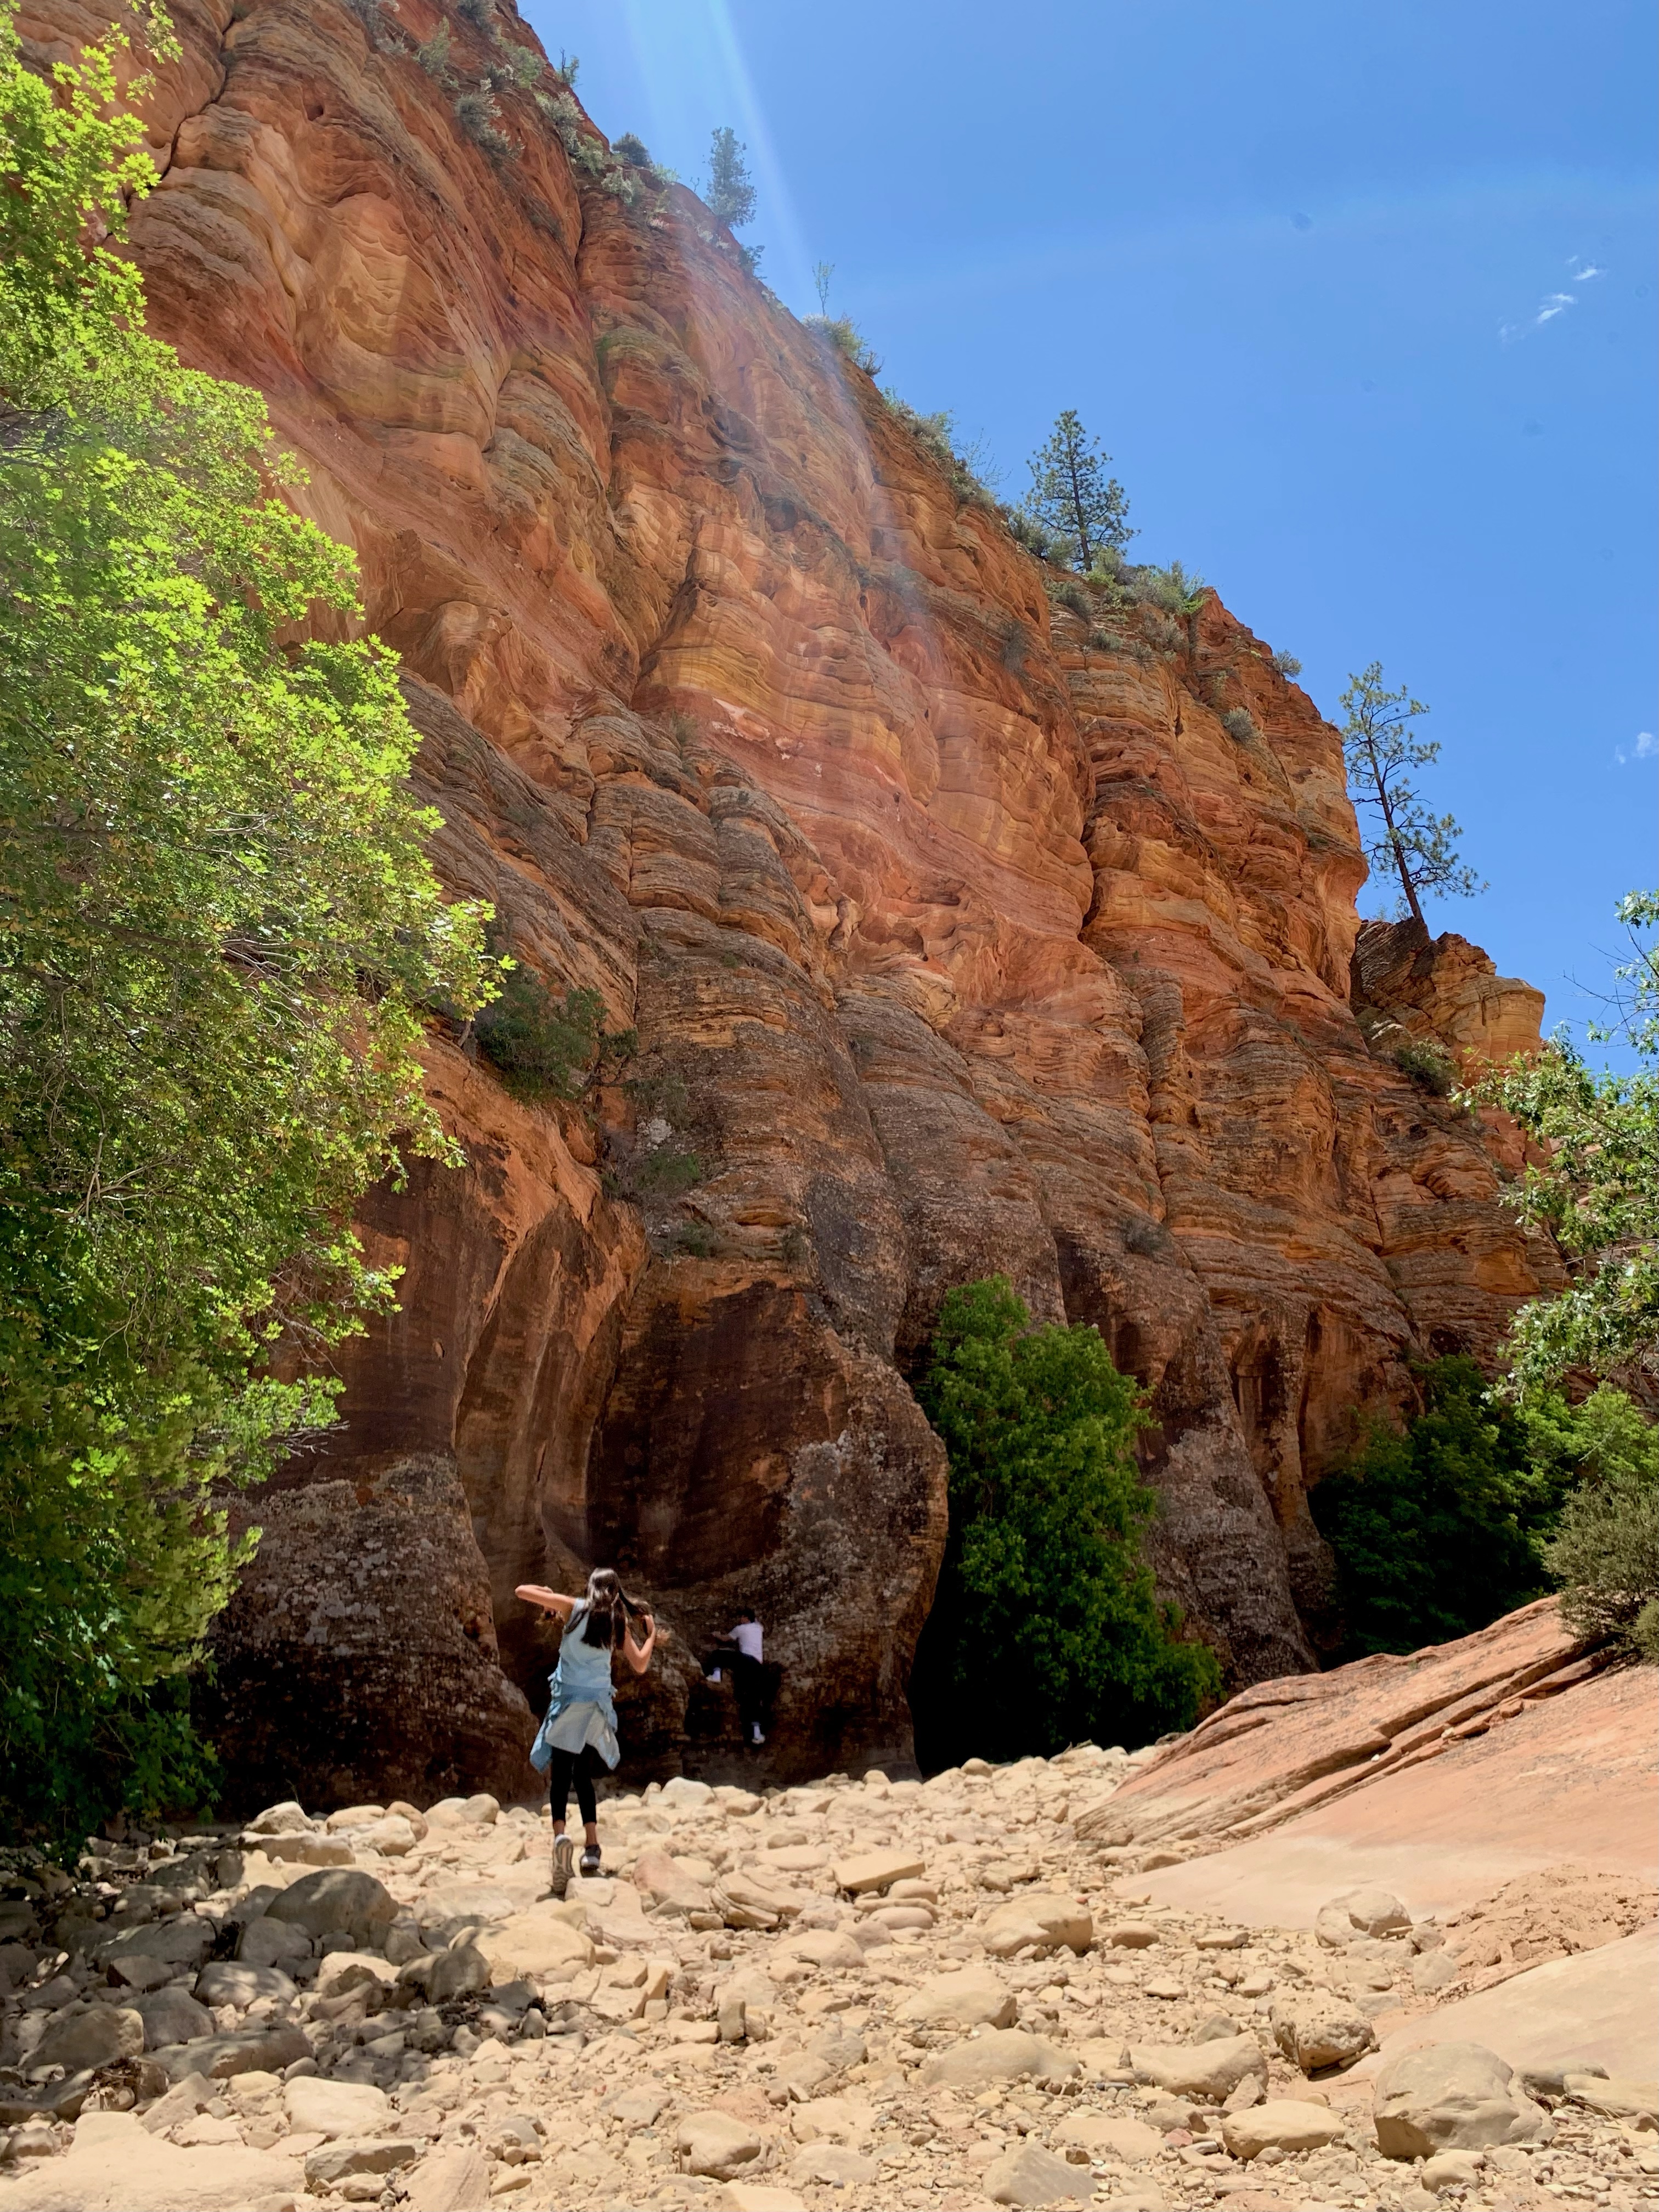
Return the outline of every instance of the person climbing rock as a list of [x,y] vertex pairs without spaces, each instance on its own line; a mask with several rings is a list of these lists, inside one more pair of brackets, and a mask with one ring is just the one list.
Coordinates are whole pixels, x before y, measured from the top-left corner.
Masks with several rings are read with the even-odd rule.
[[760,1723],[763,1698],[763,1630],[752,1613],[744,1612],[728,1634],[728,1640],[736,1650],[732,1662],[733,1684],[740,1725],[749,1743],[757,1747],[765,1743]]
[[[553,1831],[551,1888],[556,1897],[565,1895],[573,1871],[574,1848],[565,1826],[573,1784],[585,1829],[580,1870],[586,1877],[599,1874],[601,1863],[595,1792],[596,1758],[614,1771],[620,1759],[612,1683],[612,1656],[620,1650],[635,1675],[647,1672],[658,1632],[652,1613],[627,1594],[613,1570],[598,1568],[590,1573],[583,1598],[574,1598],[538,1585],[518,1585],[514,1595],[557,1617],[564,1626],[558,1661],[550,1681],[550,1702],[530,1753],[532,1765],[547,1775]],[[643,1624],[643,1640],[635,1633],[635,1623]]]

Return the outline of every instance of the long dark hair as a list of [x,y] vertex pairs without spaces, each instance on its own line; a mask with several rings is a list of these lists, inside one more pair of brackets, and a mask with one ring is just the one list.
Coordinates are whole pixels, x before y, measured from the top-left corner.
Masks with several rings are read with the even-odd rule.
[[621,1648],[629,1620],[645,1618],[647,1610],[624,1590],[614,1570],[597,1568],[589,1574],[586,1588],[581,1634],[583,1642],[592,1646]]

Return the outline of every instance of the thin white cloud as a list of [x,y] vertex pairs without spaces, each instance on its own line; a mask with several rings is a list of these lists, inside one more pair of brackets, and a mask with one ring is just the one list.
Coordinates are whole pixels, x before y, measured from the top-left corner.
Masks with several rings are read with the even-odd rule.
[[1604,267],[1592,263],[1581,266],[1577,265],[1581,258],[1576,255],[1568,258],[1567,265],[1572,283],[1582,283],[1601,276],[1607,273]]
[[[1540,330],[1578,303],[1575,291],[1556,290],[1545,295],[1533,315],[1524,322],[1507,320],[1498,325],[1499,343],[1507,345]],[[1601,265],[1584,262],[1582,257],[1575,254],[1567,258],[1566,264],[1571,283],[1577,286],[1608,273]]]
[[1637,735],[1630,750],[1621,746],[1615,747],[1614,759],[1617,764],[1622,767],[1633,760],[1646,760],[1659,756],[1659,740],[1652,732],[1640,731]]
[[1534,327],[1540,327],[1576,304],[1574,295],[1559,292],[1548,295],[1541,306],[1534,319]]

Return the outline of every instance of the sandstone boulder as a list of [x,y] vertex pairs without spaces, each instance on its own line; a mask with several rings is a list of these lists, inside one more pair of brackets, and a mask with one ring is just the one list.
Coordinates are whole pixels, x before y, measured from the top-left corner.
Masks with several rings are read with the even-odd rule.
[[1526,2095],[1508,2063],[1486,2048],[1473,2043],[1433,2044],[1401,2053],[1383,2065],[1374,2084],[1373,2112],[1377,2144],[1386,2157],[1406,2160],[1429,2157],[1445,2149],[1471,2149],[1540,2141],[1549,2124],[1544,2110]]
[[310,1959],[313,1951],[311,1939],[305,1929],[285,1920],[267,1916],[253,1920],[244,1929],[237,1942],[237,1960],[252,1968],[289,1968]]
[[431,2152],[402,2178],[407,2186],[406,2212],[484,2212],[490,2202],[490,2166],[480,2150],[462,2143]]
[[682,1916],[692,1911],[704,1911],[710,1909],[710,1887],[698,1878],[682,1861],[660,1850],[650,1850],[641,1854],[634,1869],[634,1883],[659,1911]]
[[144,2029],[145,2048],[151,2051],[213,2035],[216,2024],[210,2012],[182,1987],[172,1986],[142,1995],[134,1999],[132,2009],[141,2016]]
[[275,1836],[308,1832],[317,1826],[297,1801],[290,1800],[270,1805],[247,1824],[245,1834],[258,1842]]
[[229,2002],[242,2009],[265,1997],[278,2002],[290,2002],[297,1994],[296,1985],[288,1974],[275,1967],[254,1966],[240,1960],[212,1961],[203,1968],[193,1988],[198,2002],[210,2008]]
[[282,1892],[270,1904],[265,1917],[301,1928],[313,1939],[337,1933],[349,1934],[362,1944],[371,1945],[384,1934],[398,1914],[392,1895],[375,1877],[360,1869],[326,1868],[301,1878]]
[[387,2175],[413,2166],[420,2154],[420,2144],[410,2140],[391,2137],[366,2140],[341,2139],[323,2145],[307,2154],[304,2169],[307,2185],[313,2190],[331,2189],[346,2179],[360,2175]]
[[1344,2130],[1344,2122],[1326,2106],[1290,2100],[1271,2099],[1227,2116],[1221,2126],[1222,2140],[1233,2157],[1249,2161],[1270,2148],[1293,2154],[1318,2148],[1340,2139]]
[[1315,1932],[1319,1942],[1328,1948],[1340,1949],[1361,1938],[1406,1935],[1413,1926],[1407,1908],[1391,1893],[1378,1887],[1362,1887],[1341,1893],[1322,1907],[1316,1917]]
[[1267,2060],[1254,2036],[1240,2035],[1231,2039],[1209,2040],[1192,2045],[1131,2045],[1130,2059],[1139,2077],[1174,2094],[1220,2103],[1248,2075],[1266,2075]]
[[851,1895],[889,1889],[896,1881],[921,1875],[926,1863],[921,1856],[901,1850],[883,1850],[835,1861],[833,1872],[838,1887]]
[[0,2184],[8,2212],[223,2212],[229,2206],[292,2204],[301,2179],[296,2161],[232,2144],[185,2149],[147,2132],[132,2112],[98,2112],[82,2116],[66,2155],[45,2160],[19,2180]]
[[897,2007],[897,2017],[902,2021],[933,2027],[953,2024],[963,2031],[978,2026],[1002,2029],[1012,2027],[1018,2009],[1017,1999],[993,1972],[985,1967],[969,1966],[959,1972],[945,1972],[930,1978]]
[[984,1932],[985,1947],[994,1957],[1007,1958],[1027,1946],[1034,1946],[1040,1954],[1067,1947],[1079,1956],[1088,1951],[1092,1939],[1092,1918],[1088,1911],[1069,1897],[1030,1890],[996,1908],[989,1917]]
[[120,1931],[100,1938],[94,1946],[94,1956],[106,1966],[127,1957],[140,1956],[167,1964],[200,1968],[213,1948],[216,1931],[211,1923],[191,1912],[184,1912],[161,1922]]
[[687,2115],[679,2124],[676,2136],[676,2148],[683,2171],[727,2181],[760,2160],[764,2148],[763,2136],[752,2124],[719,2111],[701,2111]]
[[567,1966],[584,1968],[592,1964],[593,1945],[586,1933],[571,1920],[562,1917],[556,1910],[542,1909],[511,1915],[490,1930],[480,1943],[488,1954],[493,1980],[507,1980],[524,1974],[536,1978]]
[[1029,2139],[993,2160],[984,2172],[985,2193],[996,2203],[1019,2206],[1044,2206],[1068,2202],[1088,2202],[1094,2195],[1095,2185],[1087,2170],[1072,2165]]
[[1045,2081],[1068,2079],[1081,2072],[1080,2062],[1064,2054],[1046,2040],[1019,2028],[989,2029],[930,2056],[920,2071],[923,2087],[937,2084],[956,2088],[978,2088],[994,2083],[1027,2078]]
[[1646,2121],[1650,2129],[1659,2114],[1659,2082],[1631,2081],[1568,2069],[1563,2075],[1564,2094],[1571,2102],[1606,2118],[1632,2122]]
[[1375,2046],[1376,2038],[1370,2021],[1346,1996],[1319,1989],[1297,1989],[1275,1996],[1269,2017],[1279,2049],[1306,2074],[1350,2063]]
[[70,2074],[85,2068],[99,2068],[138,2056],[146,2048],[143,2017],[136,2008],[99,2004],[68,2008],[56,2014],[33,2053],[31,2063],[37,2068],[60,2064]]
[[1065,2118],[1054,2131],[1054,2141],[1063,2147],[1075,2147],[1087,2153],[1091,2159],[1115,2159],[1133,2164],[1156,2157],[1163,2148],[1163,2136],[1143,2120],[1096,2112],[1080,2112]]
[[283,2100],[291,2130],[297,2134],[320,2135],[331,2140],[374,2136],[390,2131],[391,2104],[384,2091],[368,2084],[329,2081],[313,2076],[301,2076],[284,2084]]

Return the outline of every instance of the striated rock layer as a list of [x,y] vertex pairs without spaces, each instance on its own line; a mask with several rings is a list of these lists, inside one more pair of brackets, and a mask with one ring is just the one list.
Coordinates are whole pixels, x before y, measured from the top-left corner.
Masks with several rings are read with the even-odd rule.
[[[638,1048],[576,1107],[518,1103],[454,1038],[433,1037],[432,1085],[470,1164],[376,1195],[364,1215],[373,1253],[405,1264],[402,1312],[346,1354],[345,1428],[258,1503],[265,1542],[219,1639],[222,1746],[246,1793],[381,1796],[526,1781],[526,1708],[550,1657],[511,1590],[611,1559],[662,1608],[671,1663],[626,1718],[629,1746],[648,1764],[714,1769],[738,1754],[728,1691],[705,1684],[697,1659],[740,1603],[761,1614],[778,1669],[764,1772],[907,1757],[906,1674],[944,1540],[944,1461],[903,1378],[950,1285],[1004,1270],[1040,1319],[1093,1322],[1150,1394],[1158,1570],[1240,1685],[1310,1667],[1326,1576],[1305,1494],[1348,1438],[1354,1407],[1405,1399],[1408,1355],[1462,1345],[1483,1354],[1552,1267],[1498,1207],[1498,1168],[1475,1127],[1366,1042],[1350,998],[1361,860],[1336,732],[1214,598],[1182,622],[1050,602],[1056,586],[842,359],[769,297],[691,194],[618,169],[550,79],[512,89],[502,42],[540,51],[507,10],[451,18],[447,82],[414,56],[442,20],[432,0],[191,0],[149,112],[162,182],[132,224],[156,330],[203,368],[257,382],[310,476],[305,507],[359,553],[370,623],[404,654],[447,880],[494,901],[518,956],[556,989],[591,985]],[[1373,963],[1366,989],[1413,1037],[1459,1008],[1463,1049],[1492,1010],[1506,1046],[1536,1036],[1533,1000],[1456,948]],[[99,0],[41,0],[24,27],[46,58],[100,27]],[[490,71],[501,151],[463,100]]]

